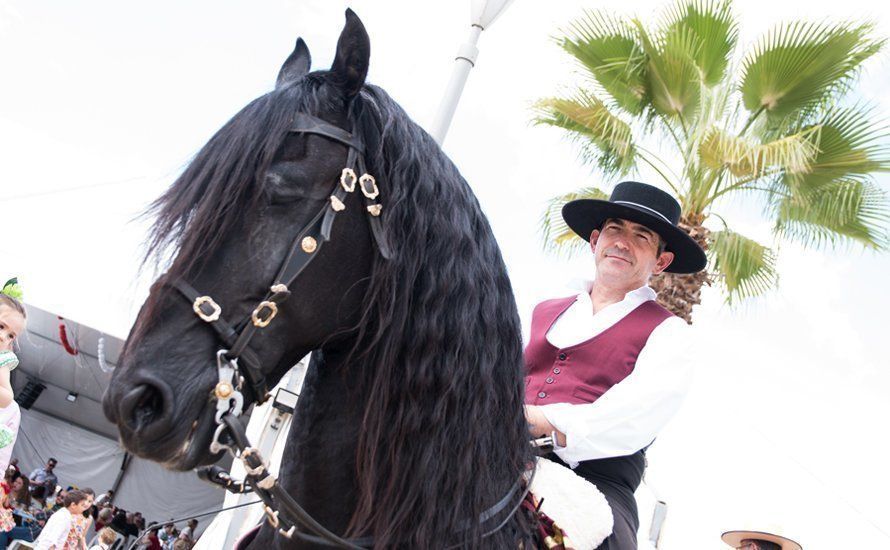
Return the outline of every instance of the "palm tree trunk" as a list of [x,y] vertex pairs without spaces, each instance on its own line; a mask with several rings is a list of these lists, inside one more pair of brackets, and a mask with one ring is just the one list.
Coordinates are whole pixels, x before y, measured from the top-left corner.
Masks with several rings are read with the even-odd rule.
[[[657,294],[657,302],[679,317],[692,325],[692,310],[693,306],[701,303],[701,288],[706,284],[711,285],[712,279],[707,270],[692,274],[680,274],[664,273],[654,276],[650,280],[649,285]],[[710,236],[710,231],[702,225],[704,217],[697,215],[681,217],[678,225],[692,237],[707,252]]]

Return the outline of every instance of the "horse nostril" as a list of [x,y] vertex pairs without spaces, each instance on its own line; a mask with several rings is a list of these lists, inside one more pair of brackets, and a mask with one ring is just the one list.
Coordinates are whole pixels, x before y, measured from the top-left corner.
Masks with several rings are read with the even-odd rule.
[[147,436],[146,432],[155,432],[162,433],[168,429],[169,419],[169,410],[171,406],[168,395],[169,391],[157,384],[149,383],[143,383],[135,387],[125,394],[121,401],[121,415],[120,420],[125,423],[133,431]]
[[142,386],[142,395],[139,397],[131,417],[134,424],[144,426],[152,423],[155,418],[157,418],[162,410],[163,402],[159,392],[151,386]]

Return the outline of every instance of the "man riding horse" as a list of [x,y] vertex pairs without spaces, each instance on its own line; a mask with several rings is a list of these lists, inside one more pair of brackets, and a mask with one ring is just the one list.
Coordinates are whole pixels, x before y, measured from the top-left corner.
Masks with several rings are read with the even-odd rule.
[[688,358],[689,326],[656,302],[656,294],[647,284],[651,276],[664,272],[693,273],[704,269],[707,257],[697,243],[679,227],[680,205],[670,195],[648,184],[625,182],[617,185],[609,200],[576,200],[565,205],[562,214],[571,229],[590,243],[596,266],[596,278],[579,285],[577,295],[544,301],[536,306],[532,318],[531,333],[526,350],[526,414],[533,437],[553,435],[554,452],[548,456],[593,483],[605,496],[614,513],[613,533],[599,548],[627,550],[635,547],[639,521],[634,495],[645,470],[645,450],[678,409],[689,387],[691,371]]

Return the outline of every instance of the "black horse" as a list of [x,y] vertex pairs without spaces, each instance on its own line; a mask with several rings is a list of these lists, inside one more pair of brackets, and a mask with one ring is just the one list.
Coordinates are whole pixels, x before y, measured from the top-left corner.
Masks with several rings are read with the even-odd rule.
[[[168,270],[155,284],[127,340],[125,351],[103,401],[106,416],[119,427],[123,444],[135,454],[183,471],[219,459],[208,450],[214,423],[217,336],[170,285],[181,277],[215,298],[230,319],[245,317],[264,295],[299,231],[328,200],[346,162],[348,147],[324,136],[289,132],[295,113],[307,113],[345,130],[356,129],[366,145],[367,170],[377,178],[383,235],[393,252],[387,260],[372,236],[367,208],[358,192],[348,195],[324,248],[295,282],[274,323],[258,331],[250,346],[272,384],[305,354],[316,352],[295,415],[280,473],[281,484],[319,522],[337,534],[373,537],[375,548],[515,547],[529,536],[529,520],[515,513],[503,529],[484,537],[500,521],[479,522],[480,515],[508,493],[531,460],[523,408],[523,366],[519,319],[506,269],[491,230],[469,186],[437,145],[382,89],[365,83],[370,53],[369,38],[360,20],[349,10],[331,70],[310,72],[310,53],[301,39],[281,69],[275,89],[246,106],[215,134],[151,210],[156,217],[149,253],[172,259]],[[265,525],[251,546],[255,548],[309,548],[313,545],[284,537]],[[257,398],[249,393],[245,407]]]

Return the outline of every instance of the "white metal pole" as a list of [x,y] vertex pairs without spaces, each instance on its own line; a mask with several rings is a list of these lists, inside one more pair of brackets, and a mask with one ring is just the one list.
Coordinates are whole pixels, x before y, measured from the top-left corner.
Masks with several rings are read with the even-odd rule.
[[469,74],[475,64],[479,51],[477,45],[478,39],[483,29],[480,25],[472,24],[467,41],[460,46],[455,60],[455,64],[449,81],[447,85],[434,120],[431,126],[430,133],[436,141],[441,145],[448,130]]

